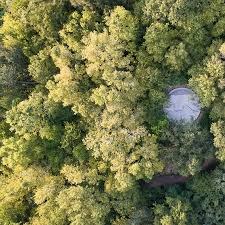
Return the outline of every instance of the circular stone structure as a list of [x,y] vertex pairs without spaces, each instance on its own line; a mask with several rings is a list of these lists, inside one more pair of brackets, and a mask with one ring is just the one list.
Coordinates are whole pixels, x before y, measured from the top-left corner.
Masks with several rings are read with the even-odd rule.
[[201,109],[198,96],[190,89],[188,88],[179,87],[174,89],[169,92],[169,101],[165,107],[164,106],[164,110],[169,120],[177,122],[192,122],[198,118],[201,112]]

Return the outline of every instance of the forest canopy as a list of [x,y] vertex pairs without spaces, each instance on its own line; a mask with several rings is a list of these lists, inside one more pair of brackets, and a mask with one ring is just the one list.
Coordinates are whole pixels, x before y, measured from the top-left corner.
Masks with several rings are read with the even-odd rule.
[[[55,0],[0,0],[0,205],[0,224],[7,225],[160,225],[225,225],[224,203],[225,191],[224,183],[225,175],[225,4],[222,0]],[[168,91],[181,85],[191,89],[198,95],[201,107],[201,118],[189,123],[169,121],[163,107],[168,103]],[[178,175],[190,178],[185,184],[153,188],[142,185],[163,174]],[[210,159],[215,159],[218,163],[214,171],[202,171],[204,163]]]

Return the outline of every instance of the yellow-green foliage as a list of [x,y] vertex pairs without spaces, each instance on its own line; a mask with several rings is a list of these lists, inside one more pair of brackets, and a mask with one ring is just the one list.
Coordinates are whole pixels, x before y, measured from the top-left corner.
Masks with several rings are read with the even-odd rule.
[[[56,0],[0,0],[0,171],[0,224],[7,225],[15,224],[36,225],[173,225],[225,225],[224,200],[224,170],[223,166],[225,158],[225,43],[225,5],[223,0]],[[199,97],[203,113],[196,124],[175,124],[168,120],[163,109],[168,100],[167,93],[173,86],[190,86]],[[178,175],[194,176],[186,185],[155,189],[144,183],[164,172],[165,166]],[[215,172],[207,174],[200,173],[204,161],[214,156],[219,160],[220,166]]]

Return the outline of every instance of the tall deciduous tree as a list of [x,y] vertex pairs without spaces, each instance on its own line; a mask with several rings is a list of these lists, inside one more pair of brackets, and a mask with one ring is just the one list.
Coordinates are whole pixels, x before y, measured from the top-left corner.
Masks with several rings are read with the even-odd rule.
[[59,0],[53,1],[37,1],[21,0],[19,1],[7,1],[6,12],[3,19],[3,25],[1,28],[1,33],[3,36],[3,40],[4,44],[8,47],[18,46],[22,48],[26,54],[29,56],[39,51],[43,45],[47,46],[58,39],[58,33],[63,23],[67,17],[66,6],[66,1]]
[[164,132],[159,139],[161,143],[161,157],[164,158],[166,164],[170,167],[172,166],[175,173],[179,173],[183,175],[193,175],[200,171],[205,160],[213,157],[214,147],[213,148],[212,138],[209,133],[206,129],[202,129],[195,125],[189,124],[187,125],[172,125],[169,130]]
[[21,99],[26,96],[27,92],[34,87],[34,83],[33,83],[28,75],[27,68],[27,59],[19,49],[14,49],[8,50],[6,49],[2,46],[0,46],[0,102],[0,106],[2,109],[1,111],[12,108],[11,107],[13,102],[17,99]]

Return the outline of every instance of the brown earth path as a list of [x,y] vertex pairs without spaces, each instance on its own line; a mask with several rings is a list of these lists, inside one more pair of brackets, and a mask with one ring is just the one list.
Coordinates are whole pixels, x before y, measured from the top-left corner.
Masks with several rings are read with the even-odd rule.
[[[147,188],[151,188],[163,186],[167,186],[177,184],[181,184],[187,182],[192,176],[171,175],[170,175],[157,175],[150,181],[141,181],[141,186]],[[207,160],[203,164],[201,172],[202,171],[209,171],[215,169],[218,163],[218,161],[216,158],[212,158]]]

